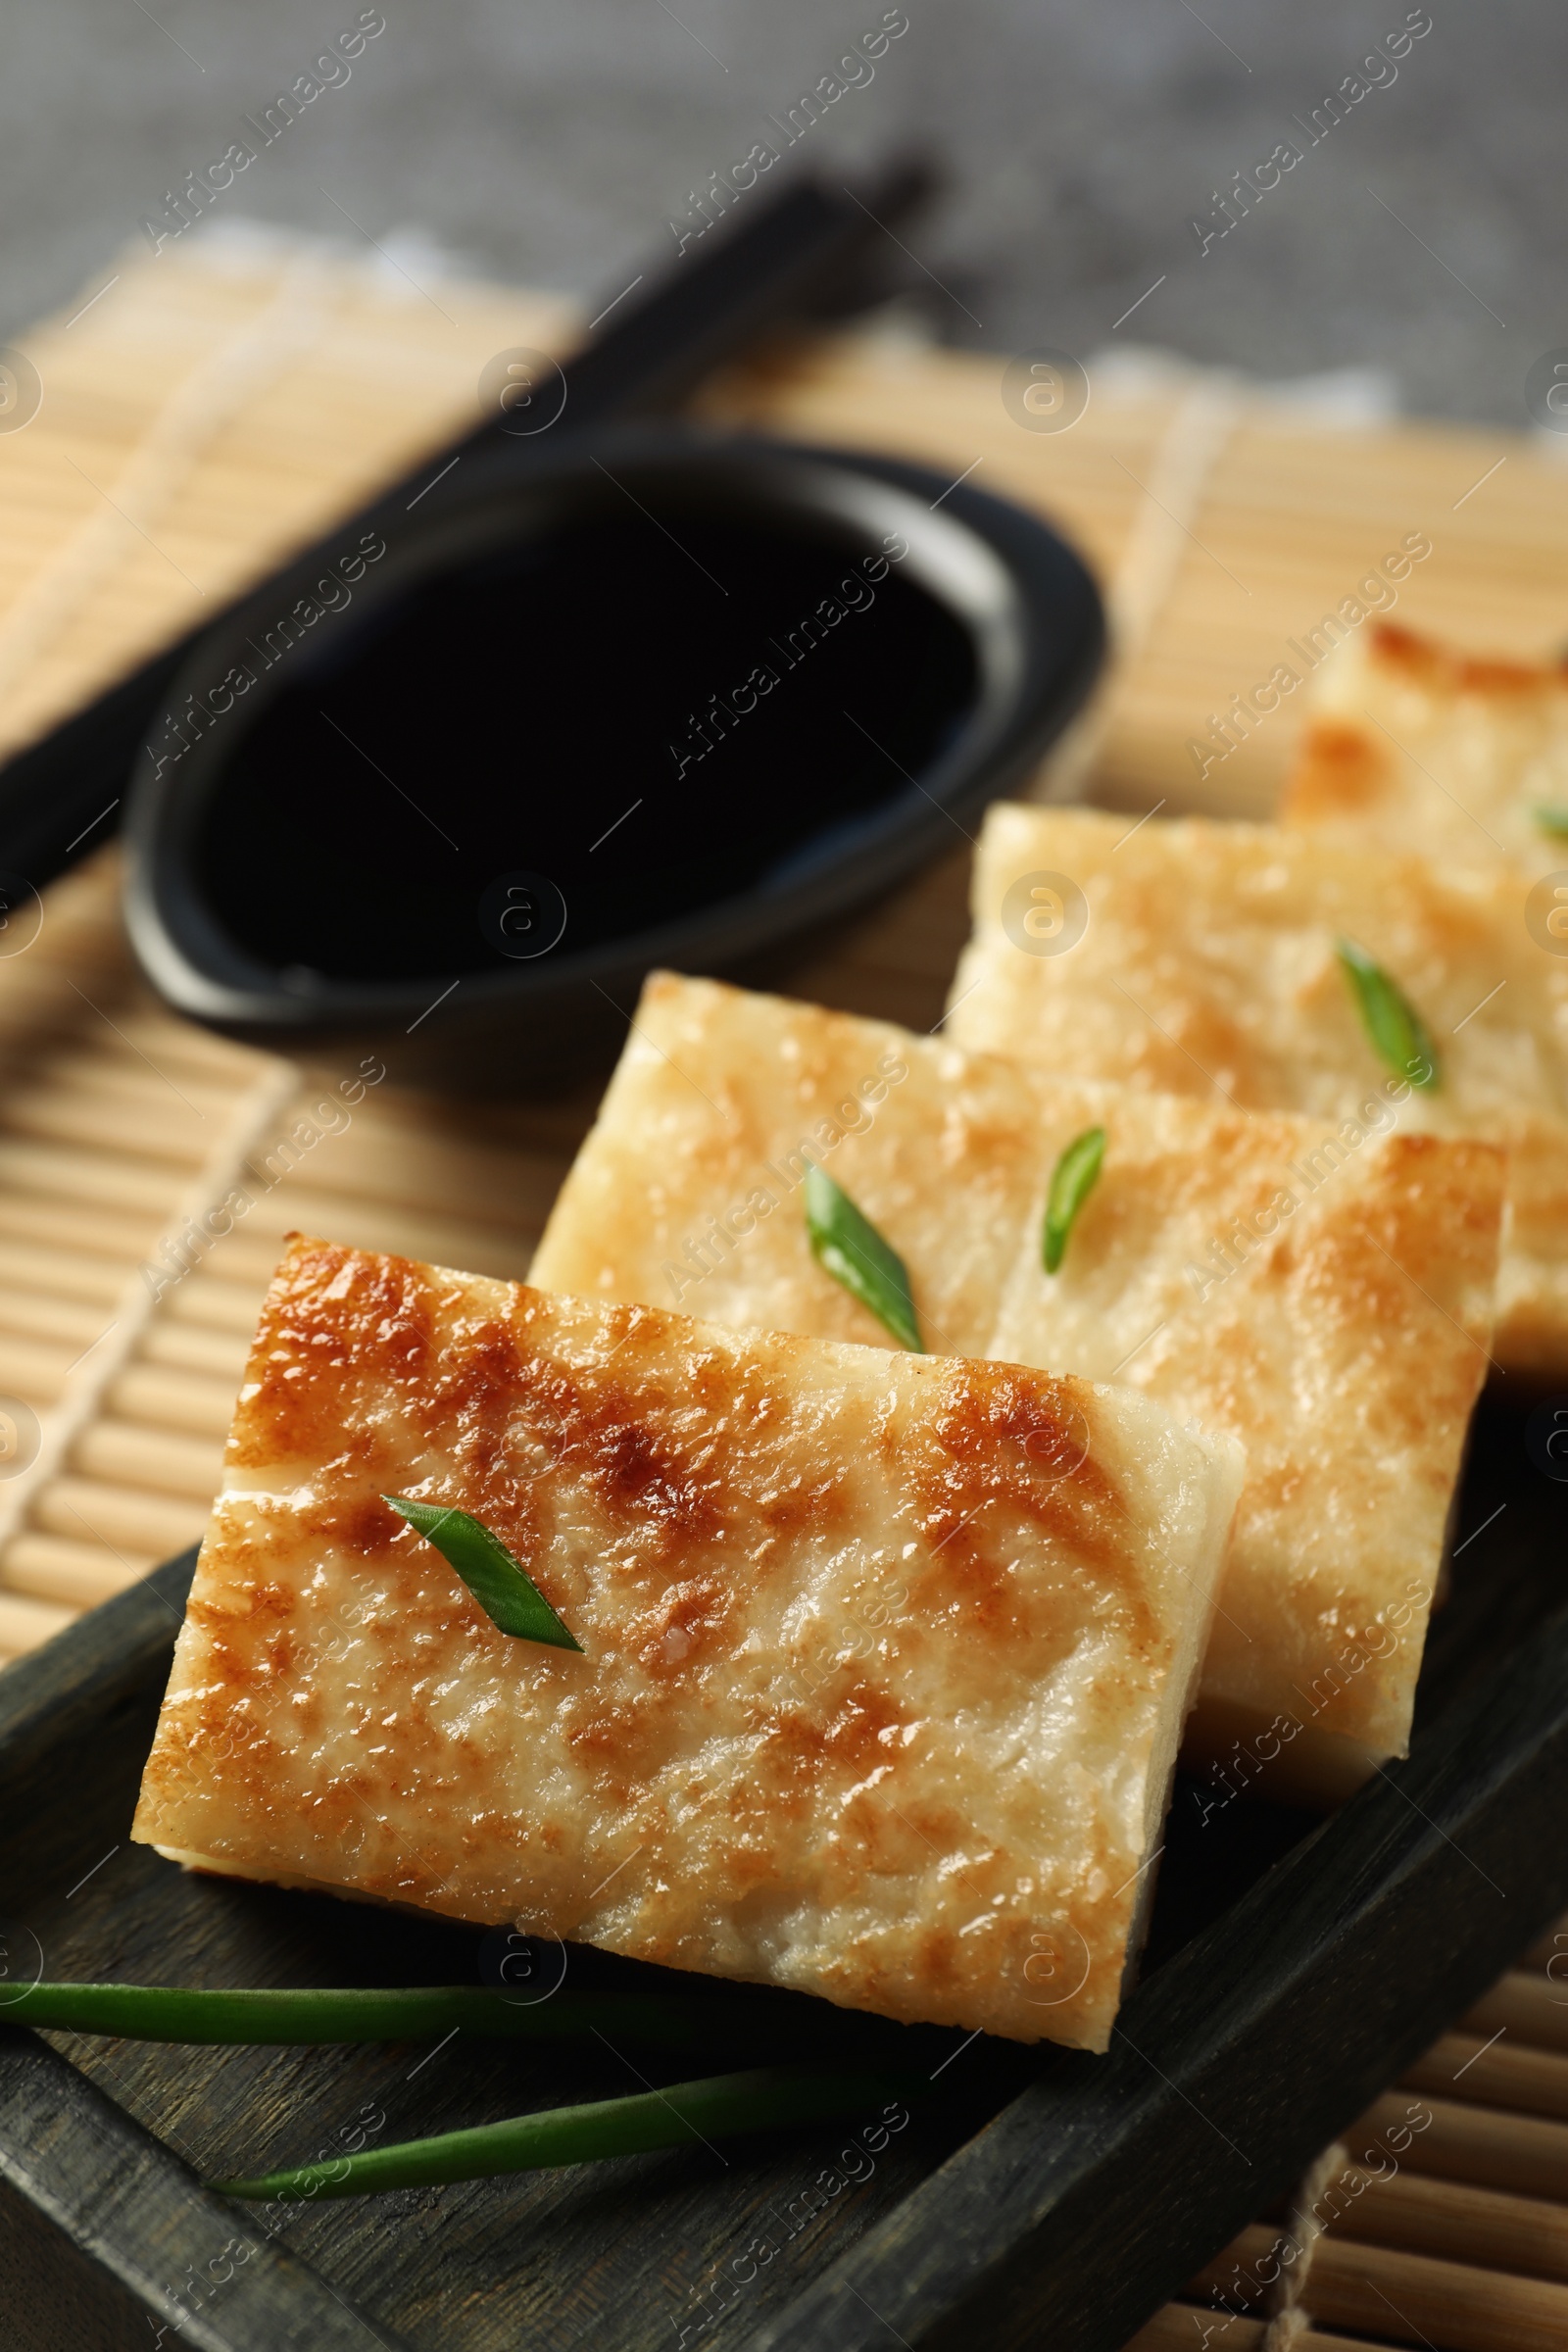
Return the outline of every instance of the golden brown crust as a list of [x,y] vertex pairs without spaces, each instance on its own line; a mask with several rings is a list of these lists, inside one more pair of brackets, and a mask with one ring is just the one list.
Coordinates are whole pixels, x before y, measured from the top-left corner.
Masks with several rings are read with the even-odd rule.
[[1305,825],[1349,817],[1364,821],[1394,784],[1395,762],[1386,747],[1361,726],[1322,715],[1309,720],[1302,732],[1296,765],[1281,808],[1281,822]]
[[810,1331],[814,1336],[883,1346],[885,1327],[815,1264],[800,1207],[808,1157],[836,1177],[882,1231],[903,1233],[919,1255],[921,1330],[932,1350],[983,1355],[1035,1175],[1034,1104],[1026,1077],[1006,1063],[973,1057],[896,1028],[658,972],[646,982],[636,1020],[593,1131],[560,1192],[528,1277],[545,1289],[645,1301],[727,1324]]
[[1337,649],[1313,681],[1313,710],[1280,805],[1280,822],[1316,831],[1338,843],[1476,865],[1521,864],[1533,877],[1568,866],[1568,842],[1540,824],[1540,808],[1568,808],[1568,675],[1562,667],[1478,659],[1385,623]]
[[[852,2006],[1103,2048],[1241,1471],[1142,1399],[1006,1365],[965,1365],[710,1327],[637,1306],[591,1303],[294,1237],[264,1310],[135,1821],[137,1838],[248,1876],[314,1883],[486,1923],[509,1920],[679,1967],[792,1984]],[[511,1547],[585,1646],[581,1657],[503,1636],[448,1567],[380,1497],[408,1494],[472,1511]],[[1047,2003],[1026,1969],[1051,1936],[1086,1962],[1072,1998]]]
[[[1495,1149],[1397,1132],[1402,1110],[1373,1086],[1349,1130],[1034,1071],[807,1004],[662,974],[651,981],[598,1120],[561,1193],[529,1278],[548,1286],[656,1302],[678,1281],[684,1301],[719,1321],[888,1340],[810,1257],[800,1199],[777,1175],[788,1149],[880,1062],[905,1073],[823,1161],[906,1261],[927,1343],[1140,1386],[1187,1421],[1239,1438],[1250,1463],[1200,1701],[1200,1715],[1241,1704],[1300,1719],[1299,1753],[1322,1761],[1322,1794],[1338,1796],[1373,1756],[1400,1753],[1468,1417],[1487,1363],[1504,1171]],[[1093,1124],[1107,1128],[1107,1156],[1057,1277],[1043,1274],[1038,1244],[1046,1186],[1058,1152]],[[687,1236],[712,1236],[765,1165],[779,1196],[766,1214],[709,1250],[707,1272],[681,1254]],[[1343,1676],[1338,1664],[1390,1610],[1404,1611],[1394,1654]]]
[[1533,694],[1561,681],[1563,665],[1510,662],[1492,657],[1473,657],[1397,623],[1376,621],[1368,633],[1368,644],[1376,662],[1387,669],[1399,672],[1427,689],[1446,693]]
[[[1510,1154],[1509,1199],[1494,1355],[1503,1368],[1559,1377],[1568,1370],[1568,958],[1546,951],[1529,917],[1530,878],[1511,866],[1349,853],[1313,833],[1194,819],[1148,824],[1118,849],[1126,828],[1095,812],[996,806],[988,817],[975,875],[975,929],[956,980],[950,1024],[963,1044],[1046,1065],[1256,1108],[1287,1108],[1339,1126],[1372,1093],[1398,1090],[1371,1044],[1336,951],[1342,937],[1360,943],[1393,975],[1421,1015],[1444,1059],[1441,1089],[1408,1092],[1397,1106],[1401,1131],[1492,1142]],[[1000,916],[1010,882],[1035,868],[1066,872],[1086,894],[1093,912],[1084,936],[1066,955],[1035,956],[1014,945]]]

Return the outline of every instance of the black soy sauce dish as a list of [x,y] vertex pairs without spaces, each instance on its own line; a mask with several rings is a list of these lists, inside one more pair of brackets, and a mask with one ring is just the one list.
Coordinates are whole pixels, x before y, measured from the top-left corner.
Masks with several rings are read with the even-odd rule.
[[564,1077],[612,1055],[650,967],[774,978],[809,935],[961,842],[982,807],[1023,776],[1082,702],[1102,658],[1103,620],[1096,588],[1076,555],[1033,515],[922,468],[860,455],[635,426],[574,441],[521,472],[500,463],[376,557],[373,533],[338,589],[311,566],[283,572],[202,641],[172,687],[139,762],[126,816],[129,934],[149,978],[176,1008],[238,1039],[295,1051],[372,1045],[403,1077],[489,1093]]

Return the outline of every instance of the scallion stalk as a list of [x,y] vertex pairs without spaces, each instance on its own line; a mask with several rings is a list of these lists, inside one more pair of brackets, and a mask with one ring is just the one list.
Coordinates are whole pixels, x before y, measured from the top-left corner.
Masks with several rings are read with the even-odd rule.
[[852,2036],[877,2033],[880,2023],[829,2011],[826,2015],[771,2012],[769,2004],[741,1998],[563,1991],[535,2002],[479,1987],[191,1989],[169,1986],[40,1982],[0,2009],[4,2024],[191,2044],[274,2045],[373,2042],[441,2036],[460,2030],[475,2037],[559,2041],[599,2034],[653,2048],[823,2053],[825,2044],[852,2047]]
[[647,2092],[548,2111],[276,2171],[260,2177],[209,2182],[217,2192],[238,2198],[297,2200],[339,2197],[451,2182],[605,2159],[793,2125],[851,2112],[874,2100],[908,2094],[924,2078],[894,2072],[772,2068],[703,2079]]

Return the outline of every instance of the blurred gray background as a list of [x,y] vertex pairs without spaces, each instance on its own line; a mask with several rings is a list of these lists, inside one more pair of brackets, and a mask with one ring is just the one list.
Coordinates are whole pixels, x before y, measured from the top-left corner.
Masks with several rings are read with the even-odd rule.
[[[904,141],[926,143],[949,167],[951,194],[908,239],[945,289],[921,282],[943,339],[1010,351],[1048,341],[1082,355],[1134,338],[1275,378],[1356,364],[1389,369],[1410,410],[1522,425],[1529,363],[1568,337],[1563,270],[1568,154],[1562,128],[1568,14],[1540,0],[1432,0],[1430,29],[1313,145],[1311,115],[1388,35],[1429,12],[1345,0],[906,0],[907,29],[777,168],[865,166]],[[674,247],[668,222],[711,171],[726,171],[884,15],[880,1],[639,0],[381,0],[387,27],[213,209],[349,238],[419,228],[487,272],[604,298]],[[359,15],[358,1],[34,0],[12,11],[0,106],[0,166],[7,231],[0,263],[0,336],[89,286],[187,172],[210,162]],[[1288,139],[1302,161],[1202,255],[1194,219],[1221,226],[1213,197]]]

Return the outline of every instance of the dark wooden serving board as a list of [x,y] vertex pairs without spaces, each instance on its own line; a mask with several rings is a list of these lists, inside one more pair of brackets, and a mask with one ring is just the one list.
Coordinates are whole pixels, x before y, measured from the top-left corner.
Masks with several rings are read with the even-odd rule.
[[[1300,2171],[1568,1901],[1568,1610],[1561,1606],[1568,1495],[1528,1460],[1519,1417],[1484,1407],[1462,1503],[1455,1588],[1430,1642],[1413,1754],[1328,1822],[1179,1783],[1147,1968],[1107,2059],[914,2035],[934,2092],[894,2132],[875,2115],[795,2132],[504,2180],[291,2208],[233,2205],[203,2190],[198,2177],[311,2158],[368,2114],[399,2138],[632,2086],[609,2054],[523,2044],[196,2051],[0,2028],[0,2305],[8,2352],[116,2352],[180,2341],[216,2352],[333,2351],[377,2343],[450,2352],[645,2352],[684,2345],[794,2352],[972,2344],[1114,2352],[1142,2320]],[[9,1974],[207,1984],[475,1982],[478,1936],[369,1907],[189,1876],[125,1839],[190,1567],[189,1554],[87,1616],[0,1679],[0,1903]],[[574,1949],[573,1984],[623,1984],[659,1974]],[[692,2071],[629,2053],[656,2082]]]

